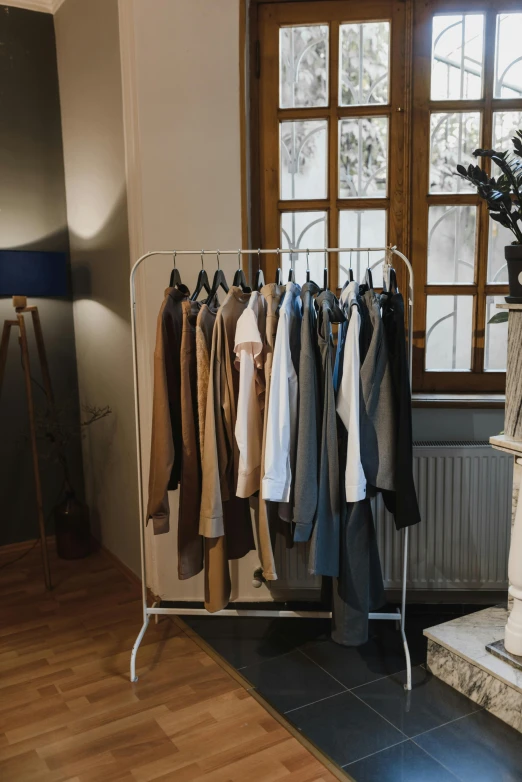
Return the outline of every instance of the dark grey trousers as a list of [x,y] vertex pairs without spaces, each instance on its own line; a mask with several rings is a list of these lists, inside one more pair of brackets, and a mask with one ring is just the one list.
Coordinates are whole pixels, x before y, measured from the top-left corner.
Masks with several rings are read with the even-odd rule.
[[341,523],[341,541],[340,574],[338,579],[333,579],[333,600],[332,639],[337,643],[348,646],[358,646],[368,641],[368,612],[383,605],[385,601],[382,573],[371,507],[370,499],[366,498],[360,502],[343,504]]

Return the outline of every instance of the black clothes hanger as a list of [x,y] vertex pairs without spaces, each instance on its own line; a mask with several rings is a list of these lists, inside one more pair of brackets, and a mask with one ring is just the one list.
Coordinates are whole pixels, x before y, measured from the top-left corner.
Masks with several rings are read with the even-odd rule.
[[350,263],[348,271],[348,278],[345,282],[342,289],[343,290],[347,287],[349,283],[354,281],[354,278],[352,266],[352,250],[350,250]]
[[370,262],[369,249],[368,252],[367,268],[365,278],[365,282],[370,290],[373,290],[373,281],[372,272],[370,266]]
[[176,251],[174,251],[173,256],[173,268],[171,272],[170,278],[169,287],[179,287],[182,283],[181,277],[179,271],[176,266]]
[[260,256],[261,252],[259,247],[258,252],[258,267],[253,283],[253,290],[260,291],[265,284],[264,274],[261,268],[261,261]]
[[238,250],[238,267],[235,273],[233,280],[233,285],[242,289],[246,293],[251,292],[251,289],[248,285],[245,275],[241,266],[241,252],[242,251]]
[[295,279],[294,262],[292,259],[292,253],[290,253],[290,267],[288,277],[288,282],[294,282],[295,284]]
[[282,269],[280,265],[280,261],[279,258],[280,254],[280,250],[278,247],[276,251],[277,252],[278,260],[278,267],[276,270],[275,284],[280,285],[282,284]]
[[193,293],[190,298],[191,301],[196,301],[200,294],[203,289],[210,295],[211,287],[208,278],[206,270],[204,268],[204,262],[203,255],[204,251],[202,249],[201,254],[201,269],[198,276],[196,287]]
[[309,264],[309,249],[307,249],[306,254],[306,282],[310,282],[311,280],[311,276]]
[[211,289],[206,303],[210,304],[216,296],[217,292],[220,287],[228,294],[229,288],[225,276],[223,272],[220,268],[220,252],[218,249],[216,253],[217,257],[217,269],[214,276]]
[[399,293],[399,290],[397,282],[396,272],[394,268],[390,266],[389,271],[389,285],[388,285],[390,293],[394,294]]
[[328,290],[329,281],[328,276],[328,269],[327,252],[325,249],[324,254],[324,258],[323,281],[323,286],[321,290],[321,292]]

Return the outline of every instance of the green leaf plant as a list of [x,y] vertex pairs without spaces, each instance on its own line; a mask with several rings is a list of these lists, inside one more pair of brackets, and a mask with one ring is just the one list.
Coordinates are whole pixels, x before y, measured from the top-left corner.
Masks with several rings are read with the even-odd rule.
[[511,244],[522,244],[522,130],[517,130],[513,141],[513,150],[501,152],[490,149],[478,149],[473,152],[474,157],[488,158],[498,166],[501,172],[499,177],[491,177],[479,166],[471,164],[467,167],[457,164],[457,173],[476,188],[479,195],[486,201],[490,216],[494,220],[510,230],[515,235],[515,241]]

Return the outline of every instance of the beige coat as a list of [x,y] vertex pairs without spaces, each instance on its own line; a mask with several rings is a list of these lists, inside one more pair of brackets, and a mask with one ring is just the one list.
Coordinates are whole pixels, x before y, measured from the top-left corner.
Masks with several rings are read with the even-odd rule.
[[[231,586],[225,536],[215,538],[203,538],[204,544],[204,594],[205,608],[210,612],[219,611],[226,606],[230,598]],[[203,304],[200,310],[196,325],[197,368],[198,374],[197,384],[199,421],[199,435],[201,454],[204,450],[205,432],[205,419],[210,373],[210,364],[213,329],[215,324],[217,310]]]
[[204,446],[202,456],[203,483],[199,526],[200,534],[208,538],[218,538],[225,534],[227,539],[227,551],[229,559],[239,558],[245,555],[254,545],[248,500],[236,496],[239,459],[239,453],[234,433],[239,389],[239,374],[234,365],[234,347],[236,324],[248,303],[250,294],[246,294],[238,287],[233,286],[218,311],[212,337],[212,346],[205,423]]

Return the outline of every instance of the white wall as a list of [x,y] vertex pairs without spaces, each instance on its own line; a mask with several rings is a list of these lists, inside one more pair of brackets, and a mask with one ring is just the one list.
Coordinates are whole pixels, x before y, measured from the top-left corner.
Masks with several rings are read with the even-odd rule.
[[73,276],[75,330],[81,404],[111,406],[112,415],[89,428],[83,442],[86,494],[95,536],[127,566],[139,573],[139,538],[129,293],[130,262],[127,211],[118,7],[117,0],[65,0],[55,17],[65,168],[67,207]]

